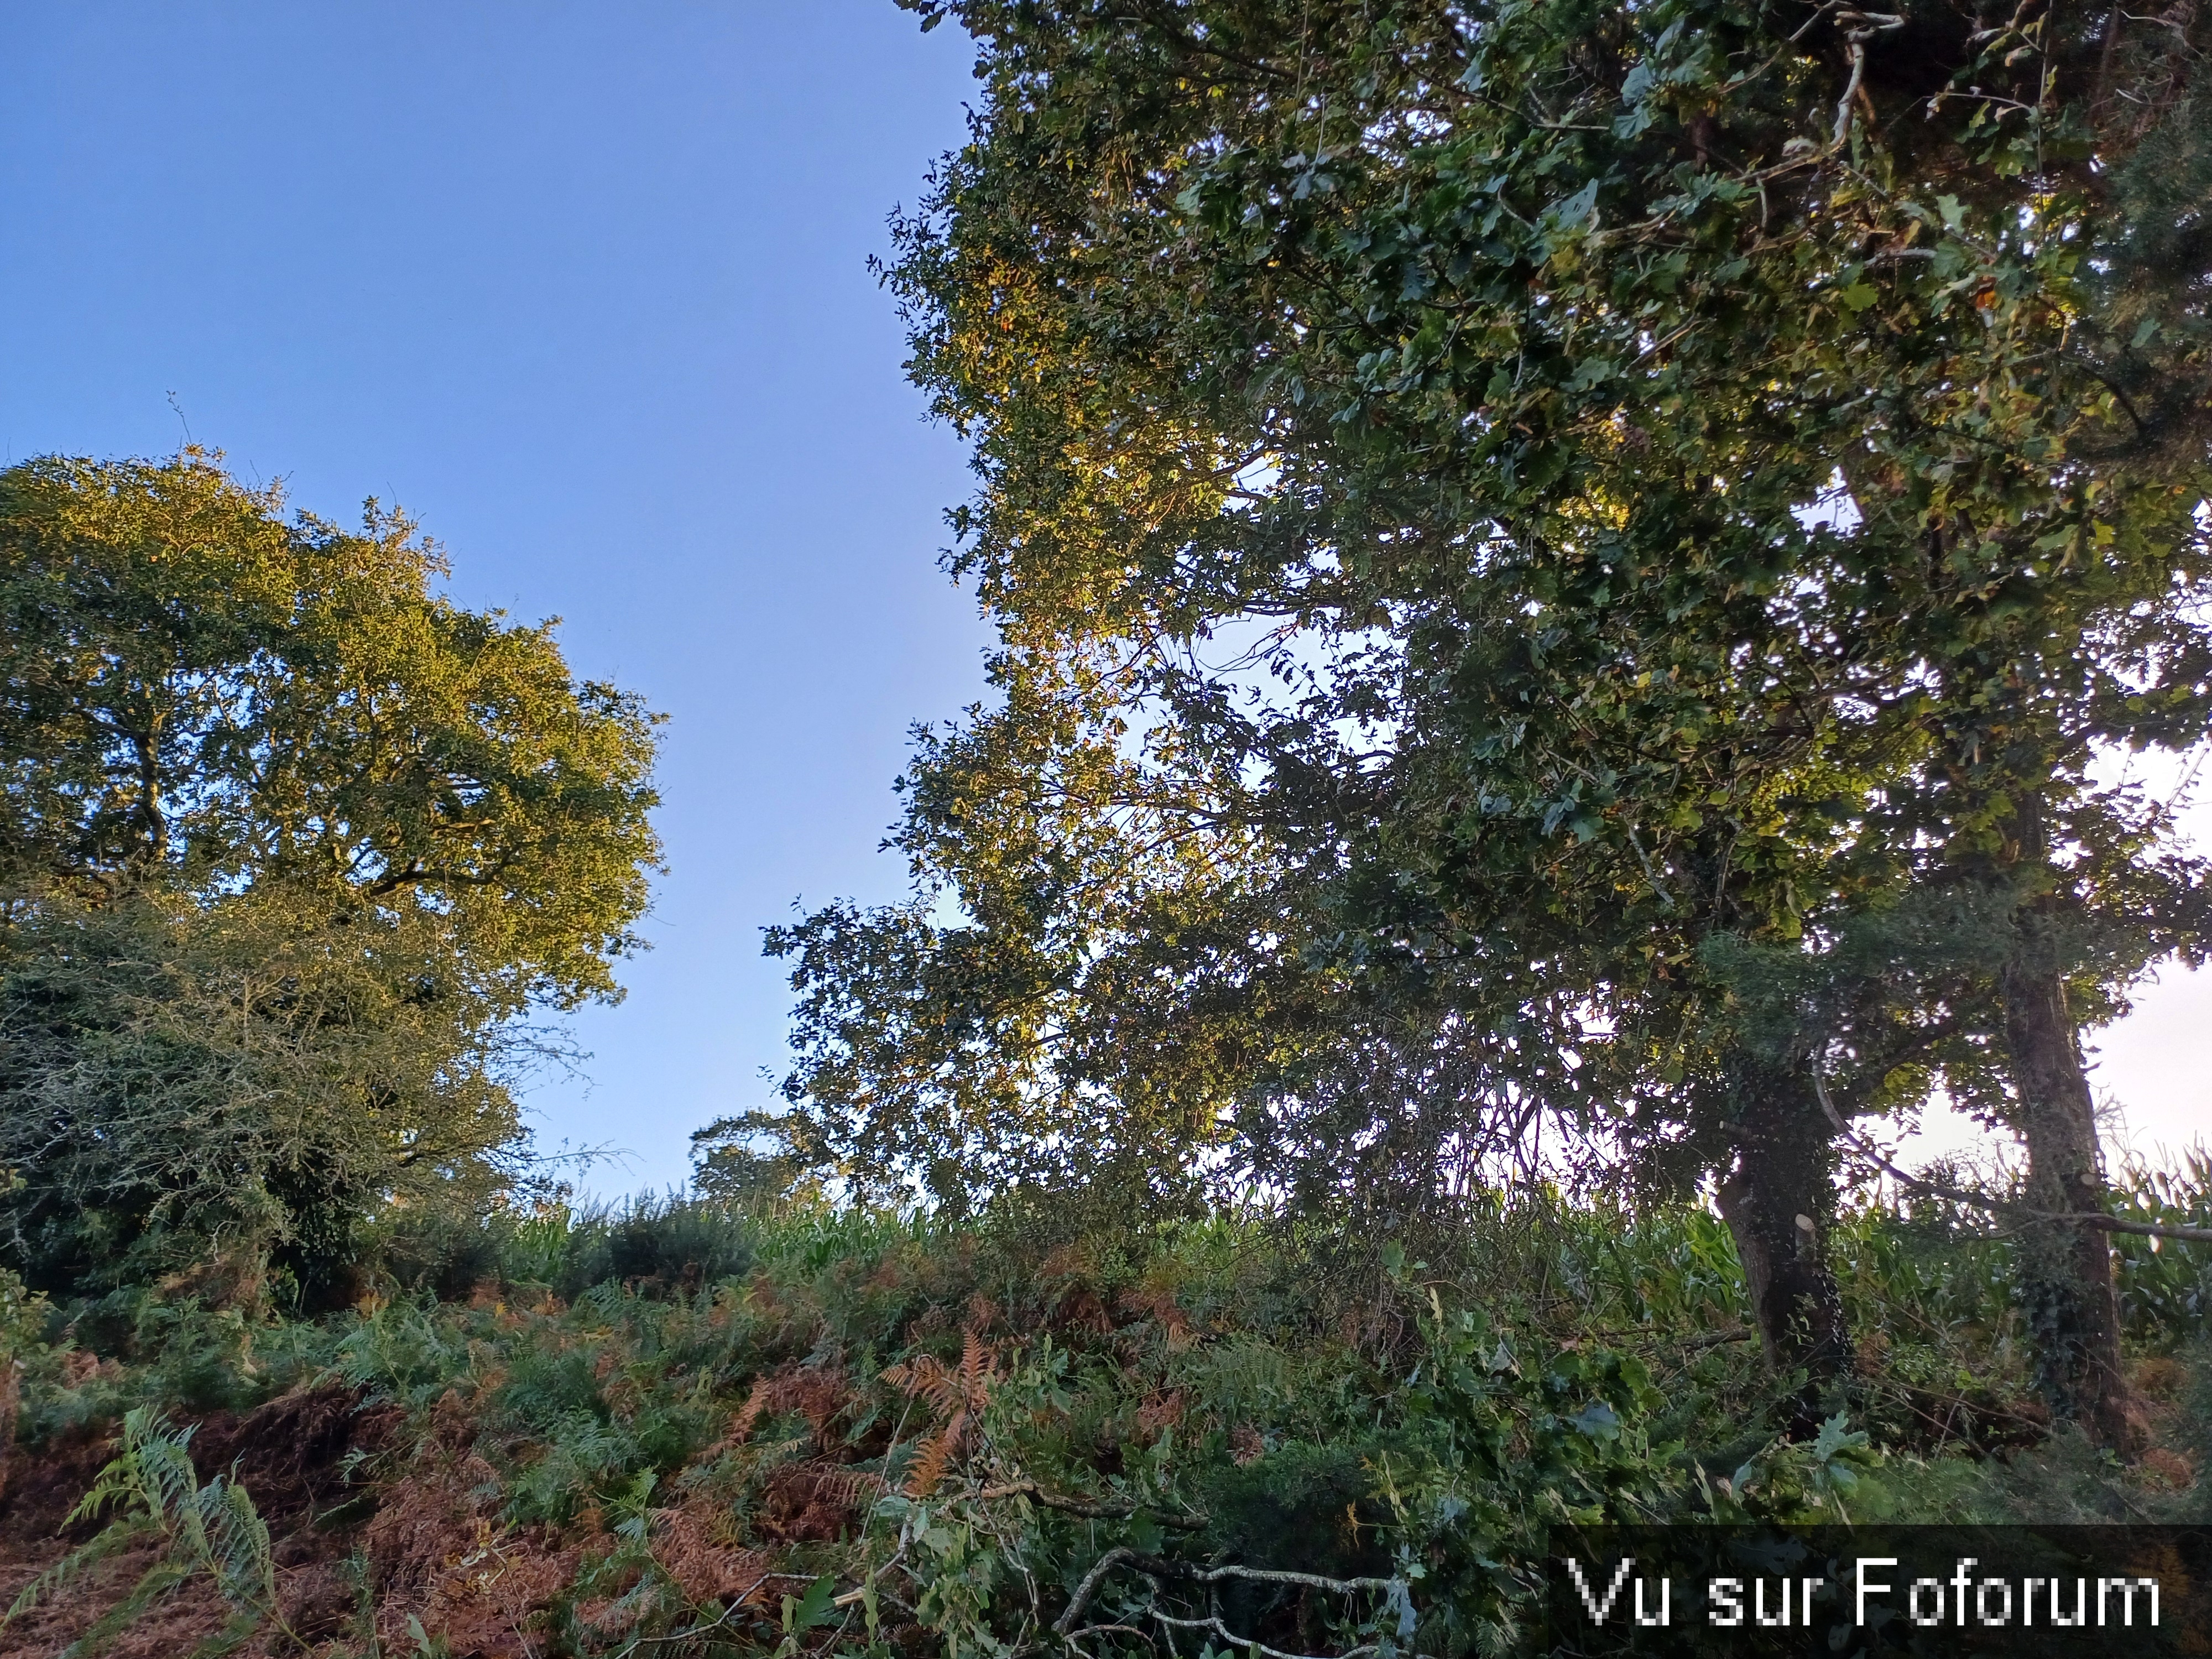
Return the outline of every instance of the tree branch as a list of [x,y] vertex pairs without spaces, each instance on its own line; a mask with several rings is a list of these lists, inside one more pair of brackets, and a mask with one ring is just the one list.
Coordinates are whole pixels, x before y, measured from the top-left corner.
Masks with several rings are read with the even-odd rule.
[[[1090,1519],[1125,1519],[1152,1506],[1136,1504],[1104,1504],[1044,1490],[1030,1480],[1018,1480],[981,1488],[969,1495],[971,1501],[988,1502],[1024,1496],[1043,1507]],[[1182,1530],[1195,1531],[1208,1524],[1206,1516],[1188,1517],[1154,1514],[1162,1525]]]
[[2047,1224],[2075,1224],[2109,1232],[2197,1243],[2212,1243],[2212,1227],[2146,1222],[2097,1212],[2055,1212],[2038,1211],[1919,1177],[1903,1170],[1849,1126],[1834,1107],[1817,1056],[1810,1066],[1816,1099],[1833,1127],[1870,1162],[1911,1191],[1984,1210],[1993,1214]]
[[1115,1565],[1133,1557],[1136,1553],[1127,1546],[1117,1546],[1103,1554],[1079,1584],[1066,1610],[1053,1627],[1056,1634],[1066,1637],[1073,1627],[1102,1582]]

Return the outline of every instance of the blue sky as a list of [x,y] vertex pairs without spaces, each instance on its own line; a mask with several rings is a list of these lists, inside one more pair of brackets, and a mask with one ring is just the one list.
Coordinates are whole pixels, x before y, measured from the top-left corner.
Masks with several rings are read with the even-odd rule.
[[[781,1066],[787,994],[758,936],[799,898],[893,896],[903,871],[878,851],[911,720],[947,717],[981,691],[981,625],[935,568],[945,508],[968,490],[962,454],[901,378],[902,331],[864,262],[885,248],[884,215],[961,135],[969,46],[954,27],[924,35],[887,0],[601,0],[601,3],[104,3],[0,9],[0,455],[167,453],[189,430],[251,478],[286,477],[298,504],[345,518],[370,494],[410,507],[452,552],[456,598],[532,619],[557,614],[575,667],[637,689],[668,714],[660,820],[672,864],[626,1004],[580,1019],[592,1080],[534,1091],[544,1139],[627,1147],[631,1160],[594,1172],[602,1189],[680,1180],[694,1127],[769,1097],[760,1072]],[[2212,980],[2172,970],[2104,1041],[2100,1082],[2124,1104],[2137,1145],[2185,1142],[2209,1121]],[[1984,1143],[1972,1125],[1930,1123],[1929,1150]]]
[[962,453],[902,379],[902,330],[864,262],[887,245],[884,218],[961,134],[970,48],[957,28],[925,35],[887,0],[627,0],[616,3],[104,3],[7,7],[0,26],[0,453],[168,453],[189,428],[250,478],[286,477],[296,504],[349,520],[370,494],[406,505],[451,551],[456,598],[532,619],[556,614],[574,667],[634,687],[670,716],[660,778],[670,863],[626,1004],[580,1020],[593,1084],[535,1090],[543,1138],[626,1146],[632,1163],[594,1172],[601,1188],[680,1180],[694,1127],[768,1096],[759,1071],[781,1063],[788,994],[757,933],[799,898],[889,897],[903,885],[897,861],[878,854],[911,720],[948,716],[981,691],[981,625],[935,566],[945,508],[969,488]]

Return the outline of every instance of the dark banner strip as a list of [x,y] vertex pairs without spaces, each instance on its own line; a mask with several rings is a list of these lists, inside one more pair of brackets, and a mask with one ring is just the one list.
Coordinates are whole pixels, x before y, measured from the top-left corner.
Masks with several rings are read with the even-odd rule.
[[1548,1621],[1540,1650],[1563,1659],[1612,1656],[1802,1656],[1846,1659],[1856,1654],[2074,1656],[2212,1655],[2212,1529],[2152,1526],[2006,1527],[1802,1527],[1559,1529],[1547,1559]]

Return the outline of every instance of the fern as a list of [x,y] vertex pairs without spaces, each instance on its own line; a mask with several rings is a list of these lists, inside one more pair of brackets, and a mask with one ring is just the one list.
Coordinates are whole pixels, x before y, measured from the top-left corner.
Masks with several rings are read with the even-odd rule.
[[769,1394],[769,1387],[765,1379],[756,1381],[743,1406],[733,1419],[725,1443],[731,1447],[743,1446],[764,1411]]
[[988,1404],[992,1389],[1000,1380],[996,1358],[973,1327],[965,1331],[962,1362],[955,1368],[926,1354],[887,1368],[881,1374],[886,1382],[929,1407],[939,1422],[938,1431],[923,1441],[908,1476],[905,1488],[909,1496],[926,1498],[940,1484]]
[[171,1590],[202,1573],[211,1578],[233,1613],[224,1628],[196,1649],[194,1659],[229,1652],[266,1622],[300,1648],[307,1646],[281,1617],[270,1533],[243,1486],[220,1475],[201,1485],[187,1449],[192,1430],[176,1430],[159,1413],[141,1407],[125,1415],[122,1453],[104,1468],[64,1524],[119,1511],[99,1535],[25,1586],[0,1620],[0,1629],[108,1557],[149,1536],[161,1540],[158,1557],[126,1595],[58,1656],[60,1659],[90,1659]]
[[908,1473],[905,1486],[907,1496],[923,1499],[933,1495],[943,1481],[957,1447],[957,1437],[965,1425],[964,1413],[957,1414],[944,1431],[926,1440]]

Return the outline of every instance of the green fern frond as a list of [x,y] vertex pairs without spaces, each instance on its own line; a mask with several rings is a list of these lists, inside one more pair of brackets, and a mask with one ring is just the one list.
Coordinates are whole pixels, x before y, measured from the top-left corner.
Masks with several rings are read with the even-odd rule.
[[199,1492],[195,1504],[210,1552],[206,1559],[227,1599],[237,1606],[253,1604],[273,1607],[276,1595],[273,1552],[268,1529],[242,1485],[218,1478]]
[[243,1486],[219,1475],[202,1486],[188,1451],[191,1429],[176,1430],[160,1413],[141,1407],[126,1413],[122,1426],[122,1449],[69,1514],[72,1522],[117,1509],[122,1511],[97,1536],[26,1586],[0,1620],[0,1629],[93,1565],[152,1532],[164,1542],[161,1556],[118,1603],[110,1608],[60,1655],[60,1659],[92,1659],[173,1588],[204,1572],[212,1578],[234,1613],[222,1630],[195,1650],[195,1658],[234,1651],[266,1622],[301,1646],[278,1611],[275,1563],[268,1529]]

